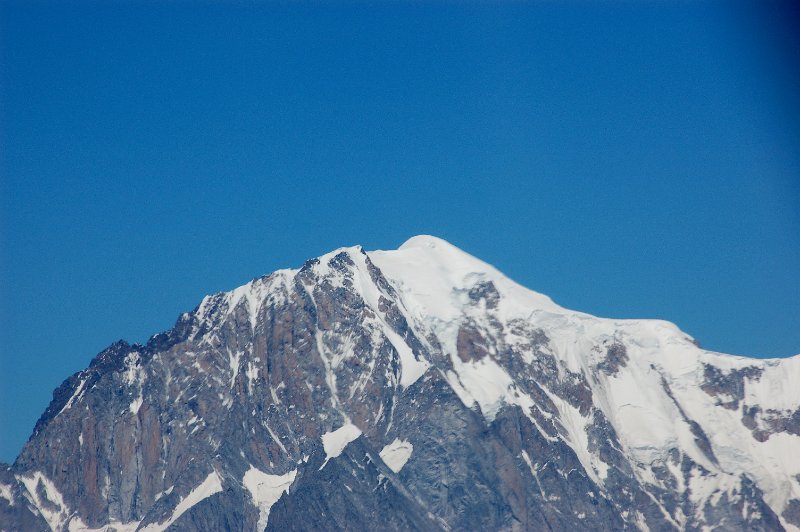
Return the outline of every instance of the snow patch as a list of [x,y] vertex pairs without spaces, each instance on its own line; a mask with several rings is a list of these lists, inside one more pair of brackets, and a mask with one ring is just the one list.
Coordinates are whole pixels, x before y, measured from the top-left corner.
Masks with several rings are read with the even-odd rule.
[[15,504],[11,489],[11,485],[0,484],[0,498],[3,498],[7,500],[12,507]]
[[413,446],[409,441],[396,438],[394,441],[383,447],[379,454],[384,462],[393,472],[398,473],[409,460],[413,451]]
[[227,293],[226,298],[228,313],[232,313],[243,299],[245,303],[245,307],[251,327],[251,331],[254,332],[256,327],[258,313],[263,302],[267,291],[265,288],[263,280],[256,279]]
[[271,428],[268,424],[264,423],[263,427],[264,426],[269,433],[272,438],[285,454],[289,455],[288,451],[278,436]]
[[[431,365],[425,360],[417,358],[405,340],[386,323],[383,318],[379,318],[382,331],[397,352],[400,360],[400,385],[406,388],[410,386],[420,378]],[[380,297],[387,295],[382,293],[371,277],[367,263],[367,256],[360,252],[359,247],[347,252],[356,265],[353,277],[356,291],[361,294],[365,301],[375,312],[377,316],[381,316],[380,307]]]
[[426,372],[430,365],[426,360],[418,360],[409,346],[398,334],[386,326],[383,331],[387,338],[394,347],[399,356],[401,369],[400,385],[406,388],[410,386],[415,382]]
[[145,532],[161,532],[170,526],[184,513],[203,500],[217,493],[222,491],[221,479],[215,470],[207,476],[205,480],[178,503],[171,516],[166,522],[155,524],[150,524],[142,530]]
[[143,402],[143,398],[140,394],[134,401],[133,400],[129,406],[129,408],[130,412],[134,415],[138,414],[140,408],[141,408]]
[[771,410],[791,412],[800,407],[800,369],[800,356],[794,358],[764,361],[762,366],[763,372],[759,379],[745,379],[745,401],[749,404],[757,404],[764,410]]
[[[64,503],[62,495],[53,482],[48,479],[45,475],[38,471],[34,471],[30,476],[24,475],[20,475],[16,477],[24,486],[26,490],[25,496],[28,501],[33,504],[48,524],[52,530],[59,530],[70,514],[68,507]],[[40,497],[40,493],[38,489],[39,485],[43,486],[44,498]]]
[[456,357],[451,357],[454,363],[454,367],[464,391],[476,401],[480,407],[481,411],[488,421],[493,421],[496,415],[504,403],[514,403],[507,400],[511,390],[515,388],[513,379],[495,362],[487,356],[480,360],[463,363]]
[[259,517],[257,526],[257,530],[265,530],[268,520],[269,512],[272,506],[279,500],[283,493],[287,492],[294,481],[297,471],[293,470],[283,475],[273,475],[265,473],[256,468],[251,465],[250,469],[245,473],[242,481],[244,486],[250,493],[254,504],[259,510]]
[[339,457],[347,445],[361,436],[362,432],[359,428],[349,422],[335,431],[324,433],[321,438],[326,456],[325,462],[321,468],[332,458]]
[[143,371],[140,363],[141,359],[139,353],[135,352],[132,352],[125,357],[124,362],[126,368],[123,374],[123,380],[127,386],[132,386],[143,379]]
[[86,525],[81,518],[74,516],[70,520],[66,529],[70,532],[106,532],[110,531],[121,532],[135,532],[137,529],[140,523],[139,521],[124,523],[113,519],[109,521],[109,523],[98,528],[91,528]]
[[229,364],[231,371],[230,388],[233,388],[237,377],[239,372],[239,367],[242,354],[242,351],[238,350],[234,353],[228,348],[227,351],[229,359]]
[[547,394],[556,406],[559,412],[559,418],[563,427],[567,432],[566,441],[575,452],[585,471],[594,482],[602,486],[608,472],[608,465],[597,456],[589,452],[589,440],[586,428],[590,423],[590,419],[583,416],[577,408],[554,394]]
[[252,361],[248,360],[246,369],[245,374],[248,380],[248,394],[252,395],[259,377],[259,373],[258,368]]
[[156,501],[160,499],[162,497],[171,494],[174,488],[174,486],[170,486],[169,488],[156,494],[155,499]]
[[80,383],[73,394],[63,408],[59,411],[58,415],[65,411],[69,409],[76,400],[80,400],[85,392],[85,385],[88,379],[84,378]]

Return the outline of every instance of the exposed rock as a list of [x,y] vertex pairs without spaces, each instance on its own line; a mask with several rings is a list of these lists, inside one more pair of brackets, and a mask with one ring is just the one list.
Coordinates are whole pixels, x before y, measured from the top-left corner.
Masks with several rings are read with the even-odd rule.
[[788,503],[781,516],[789,523],[798,527],[800,527],[800,499],[790,499]]
[[491,281],[487,281],[478,283],[470,289],[468,294],[471,301],[476,304],[482,301],[485,305],[487,309],[492,309],[496,308],[500,299],[500,295],[495,286]]
[[726,372],[710,364],[704,364],[704,381],[701,385],[701,389],[711,396],[718,398],[717,404],[731,410],[735,410],[739,408],[739,403],[744,397],[744,383],[745,379],[751,379],[756,380],[760,378],[762,371],[760,368],[753,366],[741,369],[734,369]]
[[627,351],[623,343],[615,342],[607,347],[605,359],[597,365],[597,369],[610,376],[616,375],[619,371],[619,369],[625,367],[628,361]]

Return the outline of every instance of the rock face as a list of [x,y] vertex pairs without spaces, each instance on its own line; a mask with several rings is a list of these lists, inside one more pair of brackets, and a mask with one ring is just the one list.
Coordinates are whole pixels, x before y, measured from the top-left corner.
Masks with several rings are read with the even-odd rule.
[[297,270],[281,270],[231,291],[206,297],[194,311],[182,315],[172,330],[153,336],[146,345],[113,344],[59,387],[13,466],[0,466],[0,530],[403,530],[680,529],[799,530],[800,511],[800,359],[756,360],[706,352],[671,323],[653,320],[609,320],[571,311],[510,281],[493,268],[435,237],[419,236],[393,251],[364,252],[360,247],[340,249],[308,262]]

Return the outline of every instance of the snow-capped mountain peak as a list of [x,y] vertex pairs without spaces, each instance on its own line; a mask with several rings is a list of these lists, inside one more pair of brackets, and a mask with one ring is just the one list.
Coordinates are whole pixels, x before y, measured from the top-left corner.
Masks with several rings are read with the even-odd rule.
[[800,517],[800,358],[759,360],[707,352],[669,321],[602,319],[560,307],[548,297],[521,286],[487,264],[439,238],[423,235],[411,238],[395,251],[364,251],[360,246],[339,248],[293,269],[279,270],[233,290],[208,296],[191,312],[183,313],[172,330],[156,335],[144,346],[115,343],[60,386],[14,465],[0,472],[0,522],[19,528],[156,530],[326,528],[455,529],[629,528],[646,529],[799,529]]

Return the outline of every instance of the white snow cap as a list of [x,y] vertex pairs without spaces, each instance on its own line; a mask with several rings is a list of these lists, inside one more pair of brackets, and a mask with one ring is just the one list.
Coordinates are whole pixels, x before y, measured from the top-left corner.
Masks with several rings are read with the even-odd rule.
[[460,314],[469,290],[480,282],[491,282],[500,295],[511,305],[531,311],[537,309],[558,314],[573,313],[557,305],[547,296],[528,289],[514,282],[495,268],[440,238],[428,235],[418,235],[409,239],[396,250],[368,252],[371,259],[401,292],[417,303],[410,311],[422,318],[432,316],[444,321],[454,318]]

